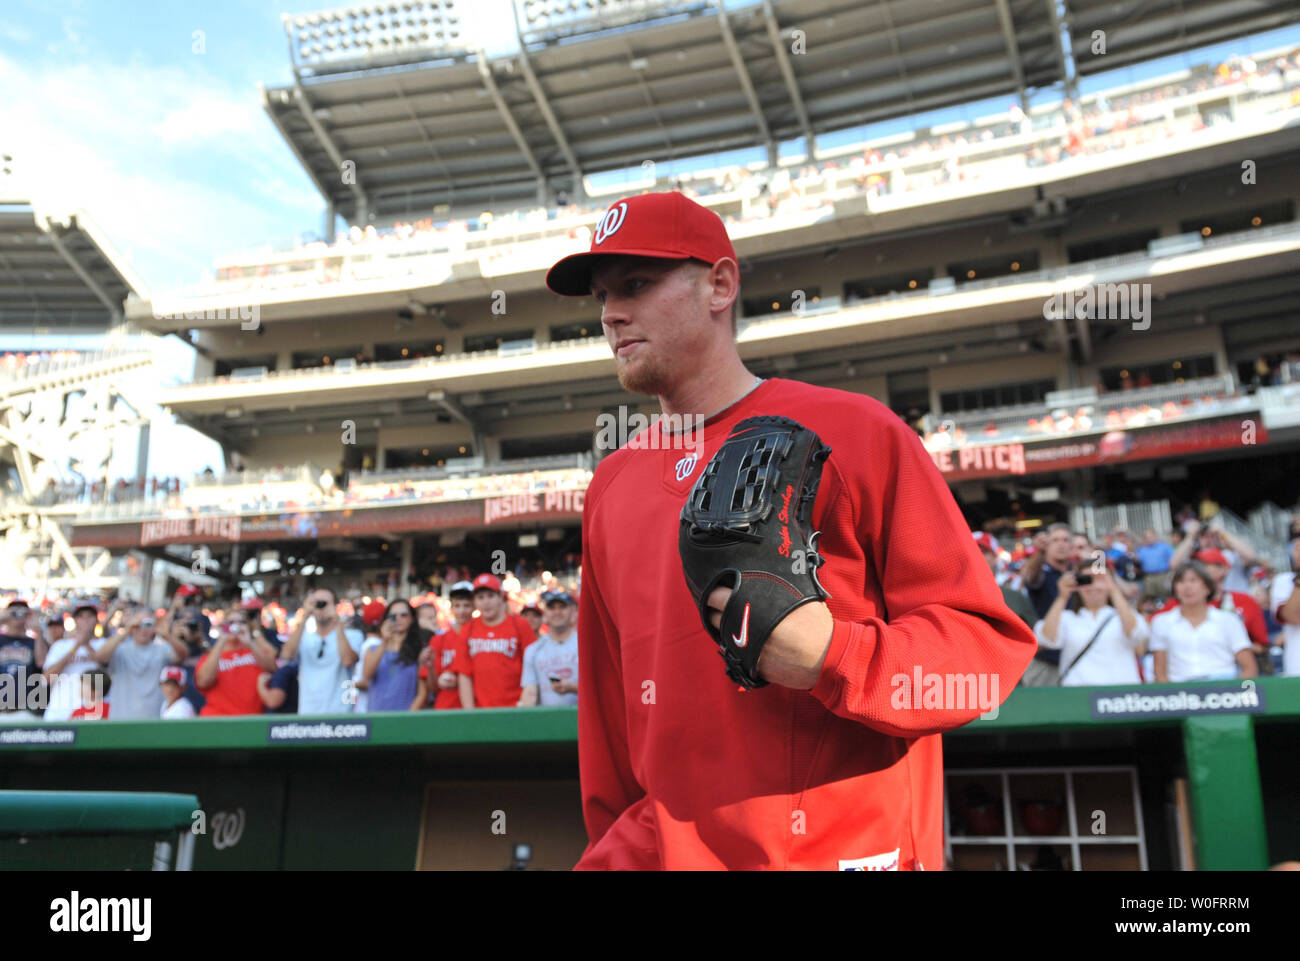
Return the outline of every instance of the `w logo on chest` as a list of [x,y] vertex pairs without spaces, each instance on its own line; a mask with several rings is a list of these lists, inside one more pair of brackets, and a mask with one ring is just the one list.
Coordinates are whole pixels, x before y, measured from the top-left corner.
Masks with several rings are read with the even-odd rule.
[[675,466],[676,480],[680,482],[685,480],[692,475],[698,463],[698,456],[696,452],[692,452],[679,459]]

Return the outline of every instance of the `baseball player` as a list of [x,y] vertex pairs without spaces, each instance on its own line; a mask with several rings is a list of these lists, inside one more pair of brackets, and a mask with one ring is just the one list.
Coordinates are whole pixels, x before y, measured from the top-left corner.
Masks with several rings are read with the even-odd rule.
[[589,251],[564,258],[550,269],[546,284],[559,295],[595,297],[623,388],[657,397],[665,418],[601,461],[586,494],[578,638],[583,677],[578,707],[580,770],[589,846],[577,865],[581,869],[938,869],[943,867],[941,732],[965,724],[996,705],[908,689],[915,680],[953,692],[952,680],[978,679],[1004,700],[1035,653],[1034,634],[1007,606],[947,487],[914,431],[871,397],[751,374],[739,357],[734,324],[741,271],[720,217],[677,193],[633,196],[615,203],[596,226]]

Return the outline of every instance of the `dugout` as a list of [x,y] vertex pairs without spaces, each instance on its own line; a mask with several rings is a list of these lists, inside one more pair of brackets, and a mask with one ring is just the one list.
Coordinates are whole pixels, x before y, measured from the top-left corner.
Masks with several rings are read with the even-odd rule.
[[[505,869],[517,842],[532,845],[532,869],[567,869],[585,846],[577,782],[576,708],[538,708],[298,718],[274,715],[167,722],[114,721],[0,728],[3,789],[179,792],[197,796],[203,816],[194,856],[194,869]],[[1188,712],[1187,696],[1242,689],[1242,684],[1150,685],[1140,688],[1016,689],[997,713],[945,736],[946,811],[950,857],[955,868],[1003,869],[1052,863],[1084,869],[1260,869],[1278,861],[1300,859],[1300,772],[1294,762],[1300,740],[1300,678],[1256,679],[1252,701],[1225,710]],[[65,845],[45,867],[121,868],[113,846]],[[1129,694],[1155,700],[1131,702],[1141,715],[1114,716],[1103,706]],[[31,867],[9,840],[0,840],[0,867]]]

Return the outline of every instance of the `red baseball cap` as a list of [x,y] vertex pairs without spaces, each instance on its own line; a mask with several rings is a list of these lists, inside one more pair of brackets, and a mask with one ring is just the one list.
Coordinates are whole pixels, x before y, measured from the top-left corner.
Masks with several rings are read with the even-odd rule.
[[972,532],[974,541],[984,550],[996,554],[1000,551],[994,538],[987,532],[979,531],[981,532]]
[[183,686],[185,682],[185,673],[182,667],[176,666],[167,666],[162,669],[159,681],[160,684],[169,681]]
[[182,597],[196,595],[200,593],[200,589],[196,586],[192,585],[181,585],[176,592],[177,595]]
[[1231,565],[1221,551],[1214,549],[1207,549],[1199,552],[1194,555],[1194,559],[1203,563],[1210,564],[1217,564],[1227,567]]
[[473,582],[473,589],[476,591],[481,589],[485,589],[495,591],[499,593],[502,592],[502,584],[499,578],[489,573],[484,573],[477,576]]
[[374,626],[380,623],[387,605],[381,600],[375,599],[364,605],[361,611],[361,615],[364,623],[369,626]]
[[601,255],[624,255],[682,260],[696,259],[712,265],[723,258],[738,259],[721,218],[714,212],[676,191],[632,196],[618,201],[607,210],[595,227],[589,252],[566,256],[551,267],[546,278],[548,288],[559,295],[584,297],[590,295],[590,275],[594,260]]

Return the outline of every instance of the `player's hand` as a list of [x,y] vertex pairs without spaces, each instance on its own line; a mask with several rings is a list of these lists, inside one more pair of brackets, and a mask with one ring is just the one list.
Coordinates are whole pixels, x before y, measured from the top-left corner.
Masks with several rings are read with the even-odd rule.
[[428,668],[431,664],[433,653],[433,649],[426,645],[421,651],[417,658],[417,667]]
[[458,680],[455,672],[448,670],[439,674],[437,681],[439,688],[445,690],[455,690],[458,686]]
[[561,695],[573,693],[577,694],[577,686],[566,681],[559,680],[551,682],[551,687],[554,693]]
[[1047,532],[1040,532],[1033,538],[1033,546],[1040,552],[1046,549],[1049,539]]
[[[798,607],[778,623],[763,648],[757,666],[758,675],[765,681],[798,690],[810,690],[817,684],[829,646],[834,624],[828,608],[824,602],[810,602]],[[730,588],[718,587],[709,596],[710,622],[715,629],[719,628],[723,611],[732,593]]]

